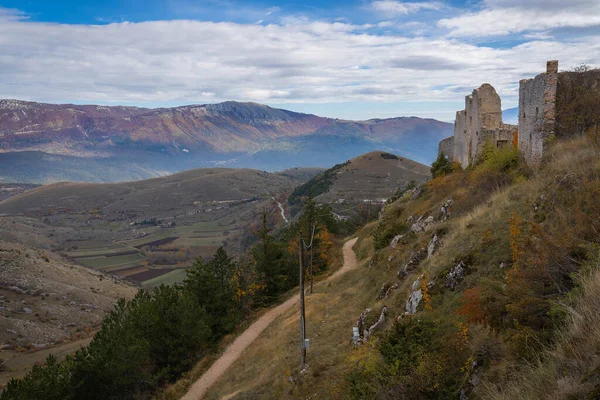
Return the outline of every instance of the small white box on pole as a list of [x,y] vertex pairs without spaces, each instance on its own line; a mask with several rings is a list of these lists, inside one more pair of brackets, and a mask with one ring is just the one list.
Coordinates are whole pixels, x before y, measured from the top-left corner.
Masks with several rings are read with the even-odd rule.
[[359,328],[357,327],[353,327],[353,341],[354,345],[357,345],[360,339]]
[[304,341],[304,345],[305,349],[308,349],[310,346],[310,339],[306,338]]

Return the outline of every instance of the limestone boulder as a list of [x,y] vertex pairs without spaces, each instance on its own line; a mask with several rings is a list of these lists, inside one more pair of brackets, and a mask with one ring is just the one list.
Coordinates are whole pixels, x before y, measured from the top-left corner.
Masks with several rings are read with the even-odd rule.
[[399,241],[405,236],[402,235],[396,235],[392,240],[390,244],[391,248],[395,250],[398,245]]
[[461,260],[456,266],[452,268],[445,278],[445,282],[446,286],[452,290],[454,290],[458,283],[463,280],[466,273],[466,264]]
[[418,307],[423,298],[423,293],[421,289],[421,281],[422,277],[420,277],[412,283],[412,291],[408,298],[406,302],[405,309],[408,314],[412,314],[416,313]]
[[439,246],[441,241],[440,237],[436,234],[435,234],[432,239],[429,243],[427,249],[427,259],[431,258]]

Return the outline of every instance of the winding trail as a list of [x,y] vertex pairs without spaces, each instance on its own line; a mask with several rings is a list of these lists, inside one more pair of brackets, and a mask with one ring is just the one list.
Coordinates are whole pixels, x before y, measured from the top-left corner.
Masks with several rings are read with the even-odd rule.
[[285,215],[285,211],[283,205],[273,197],[272,198],[278,205],[281,211],[281,215],[285,223],[290,223]]
[[[203,375],[194,383],[186,395],[182,397],[182,400],[198,400],[203,398],[209,390],[225,372],[241,355],[246,348],[277,318],[299,301],[299,294],[296,294],[286,301],[266,313],[262,316],[238,337],[234,341]],[[341,268],[323,282],[329,281],[339,277],[357,266],[357,260],[352,247],[356,242],[357,237],[346,242],[343,247],[344,264]]]

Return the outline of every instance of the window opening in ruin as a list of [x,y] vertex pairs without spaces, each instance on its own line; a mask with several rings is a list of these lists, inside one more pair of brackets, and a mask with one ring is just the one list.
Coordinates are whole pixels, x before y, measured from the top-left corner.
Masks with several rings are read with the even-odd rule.
[[508,147],[509,140],[497,140],[497,148],[503,148]]
[[535,115],[536,119],[539,117],[539,109],[540,108],[536,107],[536,111]]

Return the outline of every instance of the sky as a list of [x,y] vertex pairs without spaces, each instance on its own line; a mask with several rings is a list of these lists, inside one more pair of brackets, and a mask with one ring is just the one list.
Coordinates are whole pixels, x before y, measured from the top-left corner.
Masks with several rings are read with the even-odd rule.
[[257,102],[280,108],[345,119],[360,119],[417,116],[452,121],[456,110],[464,107],[464,96],[485,82],[491,83],[501,96],[504,108],[517,106],[519,81],[545,71],[545,61],[558,58],[561,71],[585,64],[600,68],[600,0],[453,0],[415,1],[385,0],[291,0],[287,1],[195,0],[0,0],[0,97],[54,103],[125,105],[160,107],[220,102],[228,100]]

